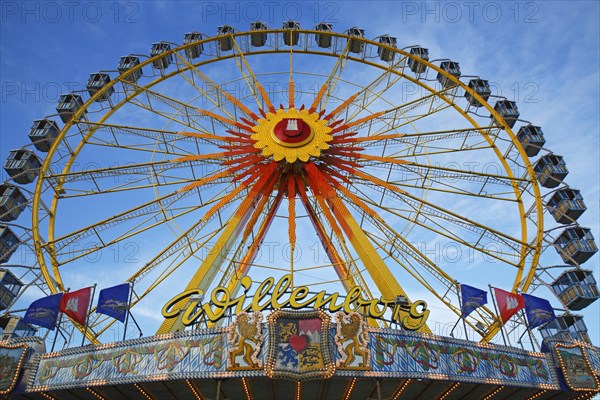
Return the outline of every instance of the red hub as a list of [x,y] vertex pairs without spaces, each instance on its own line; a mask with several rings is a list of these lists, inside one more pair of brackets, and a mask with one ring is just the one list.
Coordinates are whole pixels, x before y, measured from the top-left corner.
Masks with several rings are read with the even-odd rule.
[[312,136],[310,127],[302,118],[285,118],[275,125],[273,133],[275,137],[279,142],[282,145],[293,147],[300,146],[308,142]]

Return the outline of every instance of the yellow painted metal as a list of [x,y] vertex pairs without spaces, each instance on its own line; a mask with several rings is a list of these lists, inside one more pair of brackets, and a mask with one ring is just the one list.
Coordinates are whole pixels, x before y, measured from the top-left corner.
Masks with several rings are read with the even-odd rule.
[[[192,72],[205,84],[209,87],[225,95],[226,92],[215,82],[195,67],[186,58],[182,56],[178,53],[175,53],[177,60],[179,60],[189,67]],[[216,107],[218,108],[230,118],[234,119],[236,117],[228,111],[223,105],[222,103],[214,99],[212,95],[207,91],[195,84],[194,80],[187,77],[182,72],[181,76],[192,86],[197,90],[206,98]]]
[[[252,204],[255,199],[247,198],[240,206],[238,210],[228,221],[224,230],[211,249],[197,271],[190,280],[185,289],[186,290],[199,288],[205,292],[208,288],[209,283],[216,275],[220,266],[225,260],[227,255],[243,230],[246,222],[249,218],[252,212]],[[186,327],[181,321],[181,315],[177,318],[165,319],[156,333],[158,334],[181,331]],[[187,300],[176,306],[182,308],[187,304]]]

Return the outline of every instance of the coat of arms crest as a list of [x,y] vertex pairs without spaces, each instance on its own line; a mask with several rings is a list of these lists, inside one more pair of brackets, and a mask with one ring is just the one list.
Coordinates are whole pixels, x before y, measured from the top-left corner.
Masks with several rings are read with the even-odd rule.
[[297,380],[318,379],[325,379],[331,377],[335,371],[335,365],[332,360],[330,342],[330,325],[331,319],[329,315],[323,311],[283,311],[279,310],[274,312],[268,317],[269,329],[269,346],[265,372],[270,378],[284,378]]

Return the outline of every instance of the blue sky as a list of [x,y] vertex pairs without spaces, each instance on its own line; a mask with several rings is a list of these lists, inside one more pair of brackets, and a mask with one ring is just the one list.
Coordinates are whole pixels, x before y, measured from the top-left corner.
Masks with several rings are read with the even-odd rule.
[[[259,19],[277,28],[283,20],[298,19],[302,27],[311,28],[320,21],[332,23],[335,31],[343,31],[355,25],[365,29],[366,37],[373,38],[387,33],[398,38],[399,48],[418,44],[428,48],[432,59],[450,58],[459,61],[464,75],[478,75],[491,82],[495,93],[517,101],[522,118],[542,127],[547,140],[546,146],[564,157],[570,172],[566,182],[580,189],[589,208],[579,222],[591,228],[595,237],[599,239],[599,161],[600,50],[599,3],[594,1],[508,2],[401,2],[392,1],[296,2],[83,2],[70,5],[59,2],[1,2],[0,64],[1,68],[0,117],[0,159],[5,159],[9,151],[29,142],[27,134],[33,120],[53,112],[60,93],[84,89],[88,74],[100,70],[114,70],[120,56],[130,53],[148,54],[152,43],[160,40],[181,43],[184,33],[194,30],[213,36],[218,25],[228,24],[245,31],[253,20]],[[594,343],[600,343],[600,309],[598,302],[583,311]],[[502,279],[485,270],[479,270],[471,283],[483,287]],[[550,250],[544,254],[543,265],[560,264],[559,258]],[[594,269],[598,278],[598,254],[584,265]],[[110,277],[102,275],[99,279],[106,285],[111,283]],[[121,249],[120,262],[129,249]],[[7,175],[1,171],[3,181]]]

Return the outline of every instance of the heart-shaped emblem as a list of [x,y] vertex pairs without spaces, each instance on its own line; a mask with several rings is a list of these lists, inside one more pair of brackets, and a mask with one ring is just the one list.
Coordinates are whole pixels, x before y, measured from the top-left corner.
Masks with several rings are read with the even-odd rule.
[[289,343],[292,348],[293,349],[297,352],[300,353],[306,349],[308,347],[309,343],[309,339],[307,335],[291,335],[289,339]]

